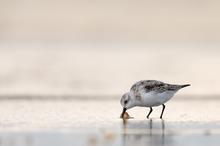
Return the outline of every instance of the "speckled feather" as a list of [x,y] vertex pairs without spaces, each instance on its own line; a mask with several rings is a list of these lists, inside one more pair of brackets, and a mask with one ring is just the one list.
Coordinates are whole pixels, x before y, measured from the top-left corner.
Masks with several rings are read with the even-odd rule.
[[158,93],[162,93],[166,91],[173,91],[175,92],[184,87],[189,86],[187,85],[178,85],[168,84],[160,81],[154,80],[144,80],[140,81],[136,83],[131,87],[130,92],[134,93],[136,96],[140,91],[144,91],[146,93],[151,92],[153,91]]

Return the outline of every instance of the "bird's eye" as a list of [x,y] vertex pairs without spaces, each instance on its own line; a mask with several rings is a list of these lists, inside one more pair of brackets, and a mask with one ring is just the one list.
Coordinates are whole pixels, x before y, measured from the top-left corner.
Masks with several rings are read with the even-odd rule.
[[127,104],[128,100],[126,100],[125,99],[124,104]]

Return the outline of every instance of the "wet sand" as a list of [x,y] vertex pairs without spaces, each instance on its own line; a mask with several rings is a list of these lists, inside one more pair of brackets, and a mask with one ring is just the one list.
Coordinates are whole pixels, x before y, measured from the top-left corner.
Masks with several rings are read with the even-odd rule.
[[161,107],[155,107],[150,119],[146,119],[146,115],[149,109],[143,108],[135,108],[127,112],[134,118],[124,121],[119,118],[122,109],[120,108],[119,100],[113,99],[101,98],[93,100],[92,99],[82,100],[84,99],[36,100],[19,99],[1,100],[0,103],[0,145],[9,146],[46,146],[50,145],[57,146],[67,146],[71,145],[82,146],[100,146],[104,145],[111,146],[154,145],[181,146],[186,145],[190,146],[197,145],[219,145],[220,141],[219,136],[220,138],[220,100],[216,99],[198,99],[187,100],[175,98],[167,104],[163,120],[159,119]]

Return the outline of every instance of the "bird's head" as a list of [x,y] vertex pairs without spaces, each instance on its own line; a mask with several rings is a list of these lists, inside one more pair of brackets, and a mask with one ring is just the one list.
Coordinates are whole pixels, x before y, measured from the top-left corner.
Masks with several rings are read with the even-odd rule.
[[122,115],[123,116],[127,109],[129,109],[133,107],[134,107],[134,105],[132,101],[132,99],[129,92],[127,93],[125,93],[122,97],[120,101],[121,104],[123,108]]

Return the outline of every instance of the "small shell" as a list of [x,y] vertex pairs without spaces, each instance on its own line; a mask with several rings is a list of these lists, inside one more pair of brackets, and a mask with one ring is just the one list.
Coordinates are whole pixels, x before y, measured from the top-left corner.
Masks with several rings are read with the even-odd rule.
[[131,118],[129,114],[126,112],[125,112],[123,116],[123,117],[120,118],[127,119]]

